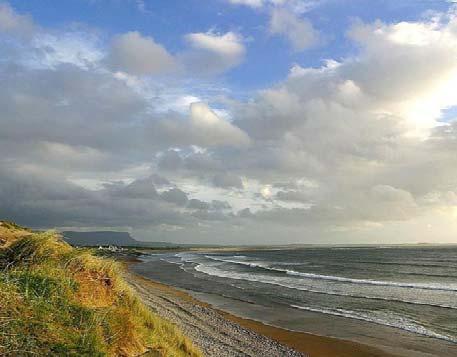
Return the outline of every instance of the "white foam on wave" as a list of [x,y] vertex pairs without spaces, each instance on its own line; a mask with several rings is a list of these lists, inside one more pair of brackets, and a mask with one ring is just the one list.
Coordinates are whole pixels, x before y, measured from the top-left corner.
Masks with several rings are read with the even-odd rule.
[[[354,279],[298,272],[292,270],[280,269],[269,266],[272,262],[245,260],[249,258],[232,256],[228,257],[203,256],[199,254],[186,254],[183,261],[192,263],[192,270],[212,276],[269,284],[313,293],[390,301],[429,306],[457,309],[457,305],[448,305],[431,303],[424,301],[414,301],[415,297],[419,298],[423,295],[410,288],[436,290],[443,290],[448,294],[457,291],[453,287],[445,289],[438,285],[408,284],[393,282],[379,282],[371,280]],[[370,311],[353,311],[339,308],[335,309],[331,308],[311,307],[296,305],[289,306],[299,309],[359,320],[404,330],[413,333],[450,342],[457,344],[457,340],[454,336],[450,336],[433,331],[415,321],[392,312]],[[364,284],[378,286],[390,285],[395,287],[408,288],[412,300],[404,300],[391,297],[368,296],[331,290],[331,286],[337,287],[337,285],[312,285],[312,281],[322,281],[320,280],[348,283]],[[219,268],[224,266],[224,263],[240,264],[252,267],[283,272],[287,275],[279,276],[269,275],[258,272],[253,273],[230,271]],[[208,262],[208,258],[214,262]]]
[[402,299],[391,297],[374,296],[350,293],[346,293],[339,291],[330,291],[327,286],[323,289],[311,288],[305,285],[300,281],[293,279],[286,280],[281,277],[277,277],[259,274],[239,273],[223,270],[216,267],[202,264],[197,264],[193,269],[198,272],[212,276],[237,280],[242,280],[280,286],[287,288],[314,293],[337,296],[341,296],[366,299],[405,303],[409,304],[430,306],[435,307],[453,309],[457,309],[457,305],[453,305],[434,303],[423,301]]
[[265,262],[243,261],[236,260],[232,259],[237,257],[236,256],[232,257],[229,258],[231,259],[227,259],[211,256],[205,255],[205,258],[215,261],[229,263],[242,265],[252,267],[258,267],[268,269],[269,265],[269,264]]
[[283,269],[271,267],[271,263],[252,261],[240,261],[232,259],[227,259],[205,256],[206,257],[213,260],[230,263],[248,266],[250,267],[261,268],[272,271],[285,273],[292,276],[296,276],[311,279],[334,281],[338,282],[369,285],[384,286],[389,286],[403,288],[408,288],[430,290],[453,291],[457,291],[457,285],[425,283],[412,283],[404,282],[382,281],[367,279],[359,279],[336,276],[301,272],[288,269]]
[[251,266],[252,267],[270,267],[271,265],[288,266],[303,266],[311,264],[306,262],[301,263],[295,262],[280,262],[274,261],[270,262],[258,261],[244,261],[234,260],[234,258],[238,258],[247,259],[249,258],[246,256],[230,256],[229,259],[225,258],[217,257],[215,256],[205,255],[205,258],[216,261],[231,263]]
[[448,286],[440,284],[424,283],[413,283],[401,282],[385,281],[381,281],[366,279],[358,279],[335,276],[322,275],[318,274],[308,273],[299,272],[291,270],[284,270],[287,274],[292,275],[304,277],[312,279],[319,279],[358,284],[365,284],[383,286],[391,286],[403,288],[409,288],[430,290],[453,291],[457,291],[457,286]]
[[428,329],[416,322],[395,314],[389,313],[369,313],[340,309],[336,309],[318,308],[295,305],[290,305],[292,307],[303,310],[320,313],[336,316],[354,319],[400,329],[406,331],[425,336],[443,340],[457,344],[457,339],[450,336],[438,333]]

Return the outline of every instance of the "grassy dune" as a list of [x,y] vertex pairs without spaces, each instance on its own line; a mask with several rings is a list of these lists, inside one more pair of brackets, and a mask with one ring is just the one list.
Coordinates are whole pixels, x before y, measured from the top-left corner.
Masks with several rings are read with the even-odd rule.
[[61,240],[56,232],[35,233],[10,223],[0,222],[0,356],[135,356],[144,354],[152,356],[202,356],[186,337],[181,334],[174,325],[162,319],[144,306],[122,278],[122,266],[111,260],[95,256],[88,250],[76,249]]

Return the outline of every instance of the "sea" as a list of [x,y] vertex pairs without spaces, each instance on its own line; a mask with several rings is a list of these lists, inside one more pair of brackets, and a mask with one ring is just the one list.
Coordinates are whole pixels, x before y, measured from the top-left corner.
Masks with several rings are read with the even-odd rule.
[[286,329],[351,340],[371,345],[400,356],[457,356],[457,246],[424,246],[309,247],[294,249],[270,249],[223,251],[198,251],[170,252],[144,255],[141,263],[133,268],[140,274],[187,291],[196,297],[228,312]]

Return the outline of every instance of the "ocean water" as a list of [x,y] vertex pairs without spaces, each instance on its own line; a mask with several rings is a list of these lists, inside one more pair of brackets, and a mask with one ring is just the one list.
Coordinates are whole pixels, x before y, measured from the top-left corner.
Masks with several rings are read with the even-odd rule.
[[[139,272],[152,272],[151,276],[166,283],[196,292],[222,296],[260,306],[268,306],[271,310],[286,308],[291,311],[312,313],[316,316],[335,317],[340,321],[362,322],[371,326],[382,326],[405,332],[414,337],[445,344],[447,353],[454,348],[457,357],[457,247],[352,247],[316,248],[199,253],[187,252],[146,255],[142,266],[140,263]],[[173,274],[163,265],[177,267]],[[287,326],[287,321],[283,321],[282,326]],[[407,342],[414,345],[414,339]],[[295,330],[298,324],[294,321]],[[305,324],[302,330],[306,331]]]

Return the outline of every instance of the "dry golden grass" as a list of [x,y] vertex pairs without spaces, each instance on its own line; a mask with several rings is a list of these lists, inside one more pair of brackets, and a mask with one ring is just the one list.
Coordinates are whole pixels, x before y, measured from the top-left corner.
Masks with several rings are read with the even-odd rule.
[[61,240],[55,232],[33,233],[16,226],[1,224],[0,237],[8,237],[8,243],[0,247],[0,355],[11,356],[45,355],[50,356],[137,356],[149,351],[158,351],[163,356],[201,356],[200,352],[191,343],[175,326],[151,312],[138,298],[122,278],[122,266],[111,260],[94,256],[87,250],[73,248]]
[[16,240],[25,236],[33,234],[32,232],[9,222],[0,221],[0,248],[5,248]]

